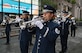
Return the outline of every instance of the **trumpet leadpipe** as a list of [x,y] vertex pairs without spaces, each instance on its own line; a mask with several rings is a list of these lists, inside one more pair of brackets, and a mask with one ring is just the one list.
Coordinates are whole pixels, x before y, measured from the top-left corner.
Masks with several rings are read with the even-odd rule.
[[41,17],[37,17],[29,21],[24,22],[24,20],[22,20],[19,22],[19,26],[23,26],[30,27],[36,27],[34,23],[37,21],[41,21],[43,23],[44,22],[42,18]]
[[34,20],[31,20],[23,23],[27,24],[37,21],[41,21],[43,20],[38,18]]

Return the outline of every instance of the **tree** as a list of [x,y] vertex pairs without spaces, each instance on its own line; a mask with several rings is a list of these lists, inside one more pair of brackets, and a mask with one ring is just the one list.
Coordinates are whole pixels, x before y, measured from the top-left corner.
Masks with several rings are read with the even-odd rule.
[[65,0],[72,4],[75,4],[76,2],[76,0]]
[[71,5],[72,4],[75,4],[76,2],[76,0],[70,0]]
[[57,3],[53,2],[53,0],[41,0],[41,5],[43,8],[43,5],[47,4],[45,5],[50,5],[57,9]]
[[68,2],[72,4],[72,7],[71,9],[73,16],[75,12],[74,11],[75,6],[76,2],[76,0],[67,0]]
[[71,1],[69,0],[65,0],[69,2]]

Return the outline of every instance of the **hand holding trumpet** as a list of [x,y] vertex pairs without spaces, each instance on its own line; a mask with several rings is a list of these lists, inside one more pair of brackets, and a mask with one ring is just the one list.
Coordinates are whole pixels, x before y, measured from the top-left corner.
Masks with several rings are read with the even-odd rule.
[[[40,28],[41,30],[43,26],[42,22],[43,23],[44,22],[41,17],[38,17],[34,18],[30,21],[24,22],[22,19],[19,23],[21,29],[22,29],[27,27],[28,29],[30,27],[31,28],[36,26]],[[21,27],[22,27],[23,28],[21,28]]]

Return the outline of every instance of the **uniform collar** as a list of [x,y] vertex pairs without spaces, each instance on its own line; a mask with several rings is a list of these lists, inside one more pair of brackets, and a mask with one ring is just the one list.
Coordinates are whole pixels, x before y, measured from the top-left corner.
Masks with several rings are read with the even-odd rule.
[[24,21],[28,21],[28,18],[25,18]]
[[48,21],[45,22],[50,22],[54,20],[52,19]]

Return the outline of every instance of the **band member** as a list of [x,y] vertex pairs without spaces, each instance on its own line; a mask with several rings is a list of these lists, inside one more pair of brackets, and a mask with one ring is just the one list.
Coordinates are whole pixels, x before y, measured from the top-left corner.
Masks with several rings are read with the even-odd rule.
[[[30,37],[29,45],[33,45],[32,40],[32,36],[34,35],[33,32],[35,31],[32,31],[32,35]],[[30,15],[30,19],[28,20],[32,20],[33,16],[34,15]]]
[[10,35],[11,29],[11,25],[9,21],[10,21],[10,19],[7,15],[5,18],[6,22],[5,32],[6,36],[6,45],[10,44]]
[[[20,38],[19,36],[20,41],[20,45],[21,53],[28,53],[28,49],[29,45],[30,37],[32,35],[30,30],[29,29],[31,28],[28,28],[28,25],[24,23],[23,23],[22,27],[20,24],[21,31],[20,29]],[[22,18],[24,22],[28,21],[29,12],[25,11],[23,11],[22,17],[20,18]]]
[[67,13],[69,12],[63,11],[63,14],[62,19],[60,24],[61,26],[60,34],[61,46],[61,51],[58,53],[65,53],[67,50],[67,43],[69,31],[70,20],[71,22],[70,18],[67,17],[71,16]]
[[44,5],[43,13],[43,17],[42,17],[44,22],[40,21],[39,20],[34,22],[34,23],[36,26],[36,37],[35,44],[33,48],[32,53],[55,53],[54,42],[60,33],[59,28],[58,30],[59,26],[59,25],[53,21],[54,13],[55,13],[55,9],[52,7],[48,5]]
[[72,36],[75,37],[76,27],[77,29],[76,25],[75,16],[74,18],[71,14],[71,22],[72,20],[71,25],[71,38]]

